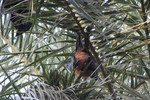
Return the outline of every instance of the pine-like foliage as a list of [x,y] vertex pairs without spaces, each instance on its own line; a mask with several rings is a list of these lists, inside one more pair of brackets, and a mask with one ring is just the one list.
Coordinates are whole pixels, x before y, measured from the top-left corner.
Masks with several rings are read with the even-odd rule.
[[[149,100],[150,96],[150,81],[149,83],[150,75],[150,26],[150,0],[24,0],[8,8],[4,8],[3,3],[4,0],[1,0],[0,23],[0,100],[112,100],[110,99],[119,100]],[[76,33],[79,32],[85,38],[84,30],[87,26],[91,29],[90,38],[90,51],[99,65],[99,79],[95,80],[89,78],[85,79],[74,74],[74,72],[68,69],[68,64],[75,50]],[[16,36],[17,31],[18,31],[11,19],[11,13],[21,17],[19,21],[23,22],[23,21],[32,23],[32,27],[21,35]],[[25,6],[28,13],[22,13],[16,12],[16,9],[24,8]]]

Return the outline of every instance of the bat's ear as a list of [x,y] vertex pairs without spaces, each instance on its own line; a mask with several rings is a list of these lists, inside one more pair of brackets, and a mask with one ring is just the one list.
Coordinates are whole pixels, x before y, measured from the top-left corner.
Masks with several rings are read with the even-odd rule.
[[90,32],[86,32],[85,36],[86,34],[85,39],[85,45],[84,46],[87,51],[88,51],[89,47],[89,38]]
[[80,33],[77,33],[76,40],[76,51],[79,47],[83,47],[82,41],[82,37]]

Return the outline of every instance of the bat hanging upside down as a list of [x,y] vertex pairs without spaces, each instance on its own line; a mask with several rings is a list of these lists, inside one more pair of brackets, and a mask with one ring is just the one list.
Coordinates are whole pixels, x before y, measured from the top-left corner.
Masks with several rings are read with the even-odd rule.
[[26,21],[24,17],[20,16],[22,14],[31,14],[31,12],[28,8],[28,7],[30,0],[26,1],[28,0],[25,1],[21,0],[3,0],[2,7],[6,9],[7,10],[9,10],[6,12],[9,12],[11,16],[10,15],[10,19],[12,22],[13,26],[17,29],[17,33],[16,36],[20,35],[25,32],[29,30],[32,26],[32,23],[28,21]]
[[94,59],[90,51],[88,50],[89,48],[88,49],[89,43],[89,33],[86,33],[85,42],[84,46],[82,43],[82,38],[80,34],[78,33],[77,35],[76,48],[74,55],[71,59],[71,62],[68,67],[70,68],[68,69],[72,69],[73,68],[76,74],[80,75],[81,73],[81,76],[85,77],[89,77],[97,79],[98,77],[98,71],[97,69],[98,65],[96,61]]

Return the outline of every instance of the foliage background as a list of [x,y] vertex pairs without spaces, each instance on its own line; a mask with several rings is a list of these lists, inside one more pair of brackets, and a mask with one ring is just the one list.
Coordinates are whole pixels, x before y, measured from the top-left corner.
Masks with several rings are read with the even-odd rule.
[[[19,14],[24,17],[24,19],[33,23],[33,27],[28,31],[19,36],[15,37],[16,31],[9,19],[10,15],[7,9],[1,9],[0,24],[0,100],[18,100],[22,99],[29,100],[97,100],[107,100],[111,99],[124,100],[149,100],[150,96],[150,54],[150,31],[149,27],[150,15],[150,0],[69,0],[67,4],[65,0],[24,0],[19,6],[28,1],[29,3],[28,9],[31,9],[31,15],[27,14]],[[91,48],[90,49],[96,59],[99,63],[100,70],[99,75],[100,79],[96,80],[90,79],[84,79],[79,76],[74,75],[74,72],[69,70],[67,66],[75,49],[76,33],[81,31],[79,28],[68,7],[68,3],[78,18],[78,20],[84,29],[85,26],[90,26],[92,31],[90,35]],[[106,74],[106,75],[102,72],[102,68]],[[15,7],[9,9],[15,9]],[[111,89],[108,87],[111,86]]]

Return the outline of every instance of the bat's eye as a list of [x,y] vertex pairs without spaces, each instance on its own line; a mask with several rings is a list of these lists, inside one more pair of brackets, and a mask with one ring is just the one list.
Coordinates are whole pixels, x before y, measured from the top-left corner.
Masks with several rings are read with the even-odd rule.
[[81,51],[84,51],[84,48],[80,48]]
[[87,47],[86,49],[85,47],[80,50],[83,52],[87,52]]
[[85,51],[83,48],[82,51]]

